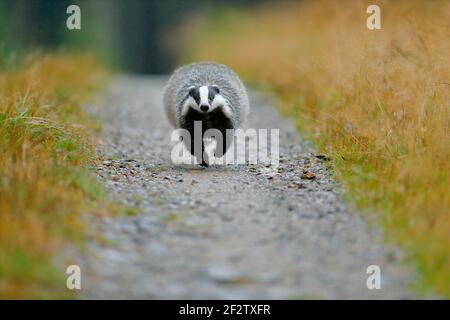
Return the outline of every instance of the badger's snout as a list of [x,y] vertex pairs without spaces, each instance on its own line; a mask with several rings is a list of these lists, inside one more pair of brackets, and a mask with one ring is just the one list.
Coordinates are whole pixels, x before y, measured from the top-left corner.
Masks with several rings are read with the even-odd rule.
[[204,104],[200,105],[200,110],[204,112],[207,112],[209,110],[209,106]]

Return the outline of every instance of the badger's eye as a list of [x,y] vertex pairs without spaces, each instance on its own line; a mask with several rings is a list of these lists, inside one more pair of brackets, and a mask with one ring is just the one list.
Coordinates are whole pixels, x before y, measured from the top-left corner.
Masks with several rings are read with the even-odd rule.
[[213,103],[212,102],[215,98],[217,93],[212,90],[210,90],[208,94],[208,97],[209,103]]

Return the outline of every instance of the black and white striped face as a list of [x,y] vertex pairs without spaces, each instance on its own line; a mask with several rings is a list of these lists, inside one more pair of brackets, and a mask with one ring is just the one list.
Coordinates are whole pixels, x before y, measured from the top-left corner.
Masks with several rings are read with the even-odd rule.
[[201,113],[208,113],[213,111],[217,109],[217,108],[221,108],[226,115],[231,116],[230,108],[229,108],[225,99],[220,93],[220,89],[215,85],[211,85],[209,86],[191,86],[189,89],[188,94],[183,106],[183,114],[186,114],[189,108],[191,108]]

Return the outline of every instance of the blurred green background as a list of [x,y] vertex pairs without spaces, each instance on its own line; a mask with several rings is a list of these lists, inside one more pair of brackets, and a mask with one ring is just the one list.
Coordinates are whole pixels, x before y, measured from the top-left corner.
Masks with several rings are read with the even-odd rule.
[[[228,6],[237,7],[247,7],[262,2],[257,0],[192,0],[180,1],[170,0],[166,1],[160,0],[0,0],[0,59],[3,66],[13,63],[17,58],[35,50],[46,50],[60,48],[71,50],[91,51],[113,68],[132,73],[155,74],[169,72],[180,53],[175,50],[177,40],[174,36],[179,25],[194,16],[221,10]],[[65,11],[70,4],[77,4],[81,10],[81,30],[68,30],[65,22],[69,16]],[[211,39],[212,47],[216,40]]]

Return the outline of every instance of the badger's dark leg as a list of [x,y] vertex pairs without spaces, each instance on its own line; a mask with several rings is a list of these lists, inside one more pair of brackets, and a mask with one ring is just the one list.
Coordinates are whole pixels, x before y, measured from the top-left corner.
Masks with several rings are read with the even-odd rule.
[[[207,156],[204,152],[204,144],[203,139],[201,140],[195,139],[195,134],[193,129],[191,130],[189,130],[189,131],[191,135],[191,141],[190,146],[186,146],[191,154],[194,155],[198,162],[199,162],[201,166],[209,166]],[[199,142],[197,141],[201,141],[201,147],[195,145]]]
[[211,122],[211,127],[218,129],[222,135],[222,142],[217,141],[217,147],[215,151],[215,157],[222,157],[227,151],[230,146],[233,142],[234,132],[234,126],[231,120],[225,115],[221,109],[217,109],[212,112]]
[[[202,151],[202,158],[201,158],[202,160],[200,164],[201,166],[208,167],[209,165],[209,160],[207,155],[204,151],[204,143],[202,138],[201,153]],[[198,156],[197,159],[198,160],[199,160]]]
[[[186,115],[181,119],[180,123],[180,127],[189,131],[191,139],[189,145],[185,140],[185,146],[193,156],[194,155],[197,160],[201,166],[208,166],[209,162],[204,150],[203,133],[205,129],[203,127],[203,116],[198,112],[194,110],[190,109]],[[197,125],[198,127],[201,122],[202,124],[202,128],[196,128],[195,122],[198,122]]]

